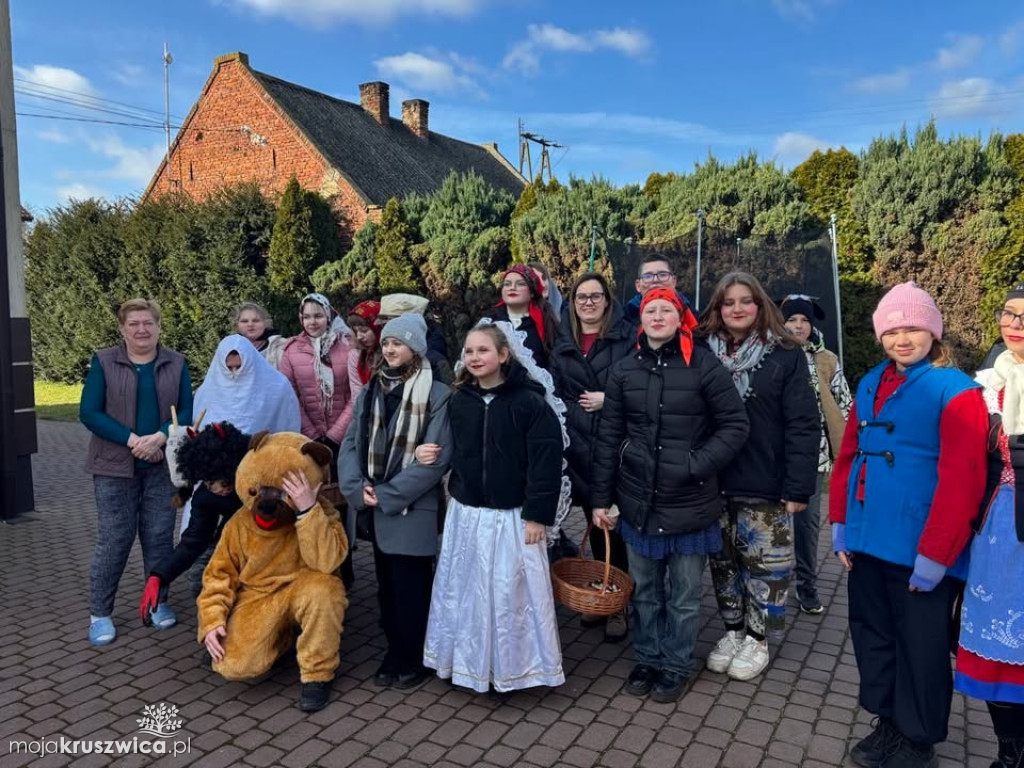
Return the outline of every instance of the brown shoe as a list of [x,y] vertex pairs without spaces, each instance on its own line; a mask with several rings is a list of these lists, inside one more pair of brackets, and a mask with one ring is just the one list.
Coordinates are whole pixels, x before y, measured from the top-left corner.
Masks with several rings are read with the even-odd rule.
[[603,615],[580,613],[580,622],[581,626],[588,628],[600,626],[604,625],[607,617]]
[[628,634],[628,622],[625,611],[608,617],[605,624],[604,637],[606,642],[617,643],[625,639]]

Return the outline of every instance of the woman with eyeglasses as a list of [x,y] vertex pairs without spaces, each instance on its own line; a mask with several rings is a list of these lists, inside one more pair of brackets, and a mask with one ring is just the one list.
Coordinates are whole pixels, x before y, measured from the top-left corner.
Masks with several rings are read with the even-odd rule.
[[[614,301],[606,278],[602,274],[590,272],[577,277],[568,296],[568,333],[563,333],[551,354],[557,394],[567,406],[566,418],[570,441],[566,454],[573,493],[573,501],[582,507],[588,522],[592,520],[591,486],[594,448],[605,398],[604,391],[610,370],[616,362],[630,356],[634,349],[636,337],[632,326],[623,318],[621,306]],[[605,640],[612,642],[622,641],[627,633],[626,615],[621,614],[608,618],[584,615],[580,618],[585,627],[604,624]],[[617,531],[611,531],[611,565],[625,571],[629,569],[626,547]],[[605,539],[602,531],[595,527],[591,532],[589,540],[595,559],[605,559]]]
[[989,469],[983,516],[975,525],[978,534],[973,539],[963,601],[954,688],[965,694],[986,702],[998,741],[998,758],[992,768],[1009,768],[1024,765],[1024,584],[1024,388],[1024,285],[1019,285],[1008,292],[1003,307],[995,313],[1006,349],[996,359],[993,367],[978,374],[990,416]]
[[713,352],[729,373],[743,402],[750,422],[750,437],[720,478],[726,504],[722,521],[725,550],[711,557],[711,569],[719,610],[727,632],[708,656],[707,669],[741,680],[751,680],[762,673],[770,661],[767,634],[785,629],[786,600],[794,563],[793,516],[804,512],[815,489],[821,422],[803,351],[785,328],[780,311],[754,276],[736,271],[721,278],[701,319],[700,332]]
[[803,345],[821,419],[821,434],[818,464],[818,479],[816,489],[805,511],[795,516],[794,523],[797,593],[799,609],[804,613],[818,616],[824,609],[817,592],[817,553],[820,528],[820,507],[822,487],[826,487],[834,458],[838,454],[852,400],[851,394],[837,356],[826,348],[821,333],[813,324],[825,320],[825,312],[811,296],[791,294],[779,302],[786,328]]
[[538,366],[545,369],[549,367],[550,354],[556,342],[559,331],[558,322],[549,303],[544,299],[541,281],[536,272],[526,264],[515,264],[506,270],[501,283],[501,299],[495,309],[485,316],[493,320],[509,322],[513,328],[526,333],[525,347],[531,351]]
[[849,624],[859,675],[860,706],[877,717],[873,731],[851,747],[850,756],[857,765],[937,766],[934,745],[946,740],[953,690],[949,643],[954,605],[967,573],[967,546],[986,486],[986,447],[990,421],[980,386],[953,365],[943,337],[943,320],[934,299],[912,281],[894,286],[881,300],[873,315],[874,330],[887,358],[861,379],[829,484],[833,548],[848,574]]

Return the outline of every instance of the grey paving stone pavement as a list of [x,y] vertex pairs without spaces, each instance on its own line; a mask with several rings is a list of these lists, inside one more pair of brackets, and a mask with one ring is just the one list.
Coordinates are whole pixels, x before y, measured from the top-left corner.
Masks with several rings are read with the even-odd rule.
[[[575,614],[558,609],[567,682],[557,690],[531,690],[504,697],[472,694],[434,679],[412,693],[377,689],[371,681],[385,647],[379,626],[371,552],[363,545],[355,555],[357,583],[351,594],[332,704],[309,717],[294,708],[300,685],[293,657],[259,683],[226,683],[203,665],[203,652],[196,642],[194,608],[182,583],[172,590],[171,601],[181,623],[162,633],[140,626],[135,611],[144,580],[137,546],[122,580],[114,617],[119,633],[116,643],[101,649],[88,645],[87,577],[96,529],[92,482],[81,466],[88,434],[79,424],[39,423],[40,453],[33,459],[38,510],[0,528],[0,737],[0,766],[268,766],[346,768],[441,766],[508,766],[774,768],[853,765],[844,757],[849,743],[869,731],[870,715],[857,707],[857,672],[848,631],[845,580],[838,563],[823,552],[818,586],[828,610],[820,617],[801,615],[792,603],[786,636],[773,645],[773,664],[758,680],[743,683],[702,670],[690,691],[675,705],[637,700],[619,692],[632,666],[630,646],[603,643],[601,629],[582,629]],[[11,741],[58,742],[61,738],[94,741],[149,739],[138,731],[146,706],[175,705],[182,725],[165,743],[180,742],[190,750],[180,755],[11,754]],[[996,750],[984,706],[956,695],[947,742],[939,747],[941,765],[987,768]],[[703,659],[722,632],[706,576],[697,657]],[[583,531],[581,519],[568,528],[577,540]]]

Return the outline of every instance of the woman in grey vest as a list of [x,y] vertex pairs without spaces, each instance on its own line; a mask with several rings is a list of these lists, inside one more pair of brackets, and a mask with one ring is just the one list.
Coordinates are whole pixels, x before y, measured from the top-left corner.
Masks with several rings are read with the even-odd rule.
[[[117,586],[137,535],[140,540],[146,574],[173,550],[175,512],[170,503],[174,492],[164,455],[172,407],[176,407],[180,423],[191,423],[192,393],[188,368],[182,355],[159,345],[161,311],[155,301],[140,298],[127,301],[117,311],[122,342],[116,346],[98,350],[93,357],[82,394],[79,418],[92,434],[85,468],[93,474],[98,521],[96,547],[91,569],[89,641],[94,645],[107,645],[117,637],[112,617]],[[149,618],[157,629],[173,627],[177,619],[167,603],[165,588]]]

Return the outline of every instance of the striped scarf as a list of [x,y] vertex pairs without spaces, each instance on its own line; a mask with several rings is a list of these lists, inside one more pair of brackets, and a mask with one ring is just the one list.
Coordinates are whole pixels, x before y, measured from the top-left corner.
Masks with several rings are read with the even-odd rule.
[[418,370],[404,382],[401,401],[396,416],[394,436],[390,446],[387,441],[388,425],[385,419],[385,390],[390,382],[381,374],[372,386],[372,409],[370,414],[367,465],[367,477],[374,482],[387,481],[397,471],[410,465],[414,459],[414,453],[422,438],[429,412],[429,397],[433,381],[432,372],[429,362],[424,357]]

